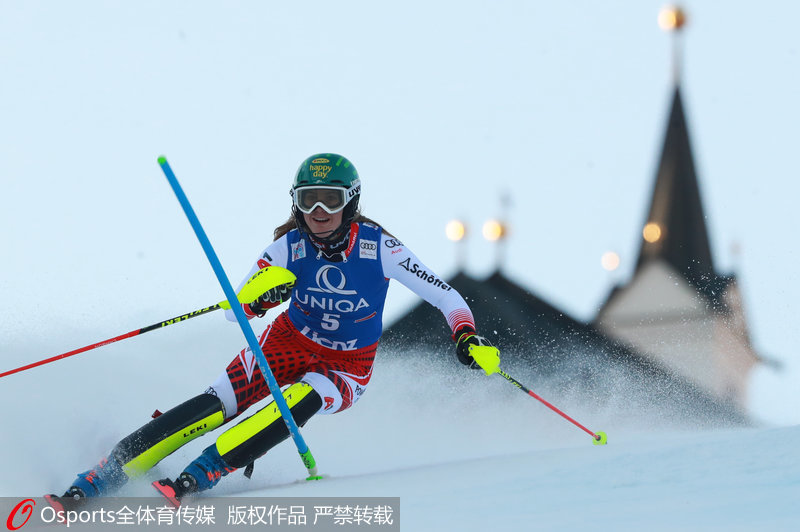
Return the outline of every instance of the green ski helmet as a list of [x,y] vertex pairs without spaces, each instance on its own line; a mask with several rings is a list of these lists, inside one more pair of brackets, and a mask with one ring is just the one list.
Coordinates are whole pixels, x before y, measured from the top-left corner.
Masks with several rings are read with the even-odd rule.
[[337,154],[322,153],[313,155],[304,160],[298,169],[290,192],[293,199],[293,212],[298,226],[301,230],[309,232],[301,213],[309,213],[319,206],[330,214],[343,211],[342,223],[324,242],[331,243],[341,238],[358,212],[361,184],[356,168],[347,158]]

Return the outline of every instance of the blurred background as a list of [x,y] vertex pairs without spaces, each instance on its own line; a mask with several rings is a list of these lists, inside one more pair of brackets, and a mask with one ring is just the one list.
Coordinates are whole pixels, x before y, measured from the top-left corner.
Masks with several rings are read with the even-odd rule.
[[[682,27],[664,25],[662,1],[539,3],[521,1],[409,2],[392,6],[367,2],[281,4],[258,2],[82,2],[78,5],[3,0],[0,21],[0,180],[1,291],[6,303],[0,310],[2,371],[216,303],[223,294],[155,160],[166,154],[235,285],[242,278],[290,211],[289,184],[300,161],[314,152],[338,152],[353,160],[363,180],[363,212],[383,224],[443,278],[485,282],[498,271],[519,290],[569,318],[571,326],[619,341],[595,322],[619,288],[638,286],[645,225],[651,214],[677,88],[715,279],[735,279],[736,313],[714,313],[713,297],[686,304],[709,304],[711,323],[732,325],[754,358],[735,369],[746,384],[734,404],[755,420],[787,425],[800,423],[797,311],[800,292],[793,232],[798,183],[794,154],[800,111],[795,2],[684,2]],[[239,348],[240,334],[218,315],[203,317],[190,345],[176,326],[138,345],[165,358],[190,349],[210,381]],[[118,378],[111,347],[59,365],[83,371],[82,389],[103,376]],[[419,300],[402,286],[392,286],[384,319],[387,327],[406,317]],[[482,236],[485,222],[499,219],[507,231],[499,241]],[[494,317],[503,307],[476,300],[472,309],[479,319]],[[444,229],[455,218],[465,225],[465,237],[454,243]],[[505,339],[525,330],[490,331],[502,350]],[[700,392],[712,400],[726,400],[701,384]],[[685,375],[661,361],[659,366],[686,382]],[[62,392],[35,389],[27,383],[19,394]],[[603,388],[603,372],[591,384]]]

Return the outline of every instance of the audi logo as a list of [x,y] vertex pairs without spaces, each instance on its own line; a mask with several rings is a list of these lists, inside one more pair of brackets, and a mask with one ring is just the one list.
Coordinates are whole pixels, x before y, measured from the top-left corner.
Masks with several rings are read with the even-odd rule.
[[378,245],[374,242],[369,242],[361,241],[360,243],[360,247],[361,249],[370,250],[376,250]]

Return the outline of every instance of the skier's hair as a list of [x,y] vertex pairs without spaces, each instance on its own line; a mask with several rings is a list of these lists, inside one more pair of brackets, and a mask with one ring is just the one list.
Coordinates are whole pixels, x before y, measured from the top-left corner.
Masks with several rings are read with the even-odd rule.
[[[293,229],[298,228],[296,219],[294,215],[290,215],[288,219],[274,230],[274,240],[277,240]],[[377,226],[381,228],[382,232],[393,238],[396,238],[379,224],[371,219],[361,214],[359,208],[351,222],[359,223],[360,222],[369,223]]]

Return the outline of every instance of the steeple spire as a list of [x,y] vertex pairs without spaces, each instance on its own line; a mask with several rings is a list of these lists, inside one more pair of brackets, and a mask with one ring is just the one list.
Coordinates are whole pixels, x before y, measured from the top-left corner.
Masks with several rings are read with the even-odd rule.
[[[644,231],[638,262],[637,271],[647,261],[658,258],[669,264],[696,286],[701,289],[716,277],[697,177],[695,170],[689,135],[679,84],[677,55],[674,58],[675,88],[651,204]],[[684,24],[685,18],[679,8],[669,8],[674,11],[665,10],[659,20],[673,21],[673,25],[668,27],[676,32]],[[670,17],[663,14],[665,12],[671,13]]]
[[658,19],[659,26],[664,30],[670,32],[672,36],[672,67],[673,81],[676,86],[680,83],[682,64],[682,29],[686,22],[686,17],[684,12],[679,6],[667,6],[660,11]]

